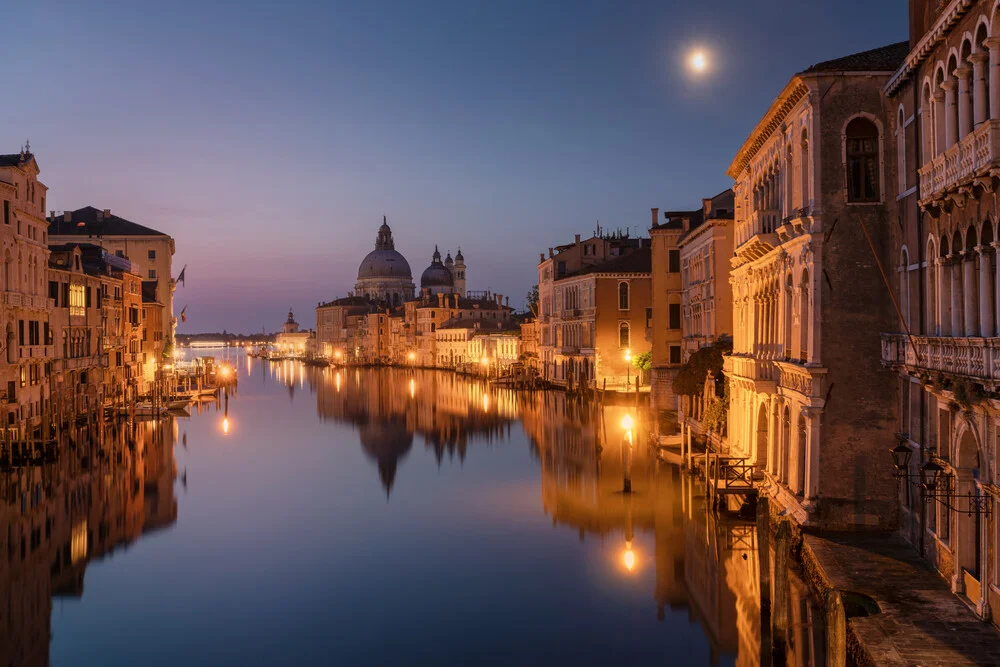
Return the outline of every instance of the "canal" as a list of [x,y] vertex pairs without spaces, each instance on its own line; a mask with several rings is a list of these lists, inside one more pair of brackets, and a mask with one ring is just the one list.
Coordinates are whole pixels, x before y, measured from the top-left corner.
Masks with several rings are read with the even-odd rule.
[[[191,414],[119,429],[93,444],[83,435],[52,464],[0,472],[0,665],[211,665],[318,664],[349,665],[758,664],[770,654],[762,630],[756,533],[753,523],[706,512],[702,485],[647,447],[649,417],[639,409],[577,403],[556,392],[517,393],[444,372],[392,369],[327,369],[233,357],[241,377],[236,394],[191,408]],[[824,664],[821,618],[793,574],[788,663]]]

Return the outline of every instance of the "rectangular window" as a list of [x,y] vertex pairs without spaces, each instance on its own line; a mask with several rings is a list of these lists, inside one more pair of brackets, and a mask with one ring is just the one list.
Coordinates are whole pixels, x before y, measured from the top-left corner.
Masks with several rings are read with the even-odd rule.
[[57,281],[49,281],[49,298],[56,302],[54,305],[58,308],[59,284]]
[[646,328],[650,328],[652,325],[652,308],[647,306],[646,311]]
[[155,280],[157,277],[157,273],[155,269],[149,269],[148,272],[148,278],[151,280]]
[[16,403],[16,381],[8,381],[7,386],[7,403]]
[[61,283],[61,289],[62,297],[60,302],[60,306],[64,308],[70,308],[70,297],[69,299],[70,292],[69,287],[69,283]]
[[680,273],[680,261],[679,250],[673,249],[668,251],[668,273]]
[[93,288],[88,286],[89,287],[85,287],[85,307],[89,309],[93,307],[92,304],[93,298],[92,296]]
[[681,329],[681,308],[680,304],[669,304],[668,308],[669,316],[669,321],[668,328],[672,330]]
[[3,205],[3,216],[4,224],[10,225],[10,200],[4,200]]
[[680,346],[673,345],[669,347],[669,364],[681,364],[681,350]]
[[86,288],[83,285],[73,284],[69,286],[69,301],[70,315],[73,316],[85,315],[85,309],[88,301]]
[[50,327],[49,322],[43,322],[43,344],[47,345],[51,345],[52,341]]
[[149,260],[155,260],[156,258],[156,252],[153,248],[147,251],[147,256]]
[[25,341],[25,331],[24,320],[18,320],[18,344],[22,346],[26,344]]

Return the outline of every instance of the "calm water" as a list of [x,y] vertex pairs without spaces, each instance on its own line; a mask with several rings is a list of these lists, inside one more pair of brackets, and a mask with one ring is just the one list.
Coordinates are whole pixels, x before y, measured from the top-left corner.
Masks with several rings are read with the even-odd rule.
[[[646,446],[646,417],[624,408],[581,409],[557,393],[513,394],[445,373],[393,370],[331,370],[240,359],[238,394],[181,417],[108,436],[103,449],[80,440],[55,464],[3,474],[0,520],[0,664],[177,665],[331,664],[348,665],[757,664],[762,643],[754,528],[743,523],[718,521],[704,511],[700,488],[668,462],[657,462]],[[792,663],[818,660],[812,608],[796,593]],[[635,445],[629,457],[621,422],[627,411],[636,417]],[[634,494],[620,493],[629,473]]]

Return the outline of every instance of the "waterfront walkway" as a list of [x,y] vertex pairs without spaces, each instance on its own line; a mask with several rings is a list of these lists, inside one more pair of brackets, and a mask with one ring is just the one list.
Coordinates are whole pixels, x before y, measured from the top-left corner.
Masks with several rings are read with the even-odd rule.
[[807,570],[820,579],[823,586],[865,594],[876,600],[882,613],[848,619],[848,646],[860,664],[895,665],[1000,665],[1000,632],[977,618],[972,611],[953,594],[944,580],[921,560],[913,548],[896,535],[882,534],[808,534],[804,535],[803,556]]

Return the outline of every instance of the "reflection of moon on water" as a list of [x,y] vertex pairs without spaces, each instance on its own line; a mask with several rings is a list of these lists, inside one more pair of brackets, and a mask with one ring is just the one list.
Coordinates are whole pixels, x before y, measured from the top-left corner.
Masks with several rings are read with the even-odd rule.
[[383,487],[388,497],[394,482],[398,463],[410,450],[413,440],[412,432],[408,431],[405,420],[401,419],[391,419],[387,420],[378,419],[362,424],[359,430],[360,439],[363,449],[368,456],[376,462]]

